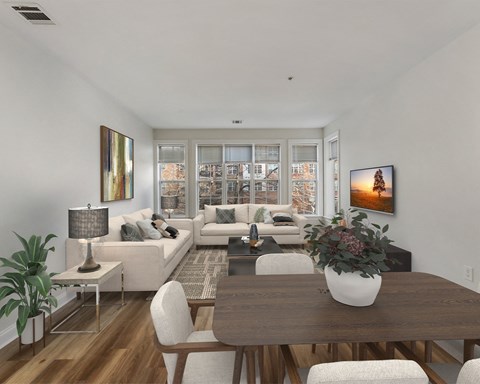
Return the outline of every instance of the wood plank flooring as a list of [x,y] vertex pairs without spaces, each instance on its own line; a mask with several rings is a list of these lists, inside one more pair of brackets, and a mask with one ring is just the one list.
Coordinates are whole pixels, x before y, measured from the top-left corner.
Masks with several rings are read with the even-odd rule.
[[[166,372],[161,354],[153,343],[154,331],[149,312],[150,301],[144,300],[149,296],[150,292],[128,292],[125,297],[127,305],[123,307],[102,307],[102,319],[110,323],[98,334],[48,334],[45,349],[40,341],[37,345],[37,354],[33,357],[31,348],[27,346],[22,347],[22,351],[18,352],[18,341],[11,343],[0,351],[0,383],[11,384],[46,383],[51,384],[120,383],[145,384],[150,383],[161,384],[166,383]],[[315,354],[311,354],[311,345],[295,346],[295,356],[300,367],[307,367],[322,362],[330,361],[331,357],[325,345],[319,345]],[[75,328],[94,325],[94,314],[83,310],[64,326]],[[266,354],[265,362],[267,383],[276,382],[276,373],[271,364],[277,359],[276,348],[269,348]],[[213,308],[201,308],[197,314],[196,329],[211,329]],[[453,358],[435,345],[433,357],[435,362],[456,362]],[[339,348],[339,360],[351,360],[350,345],[343,344]],[[80,304],[75,300],[54,314],[54,319],[60,318],[71,311],[72,307]],[[119,302],[119,293],[102,294],[102,302]],[[423,353],[422,344],[418,343],[417,354]]]

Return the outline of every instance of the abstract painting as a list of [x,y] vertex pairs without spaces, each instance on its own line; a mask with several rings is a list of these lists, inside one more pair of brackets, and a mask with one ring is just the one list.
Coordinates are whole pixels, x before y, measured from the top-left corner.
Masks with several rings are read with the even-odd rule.
[[101,201],[104,202],[119,200],[132,199],[134,196],[134,140],[105,126],[100,126],[101,136]]

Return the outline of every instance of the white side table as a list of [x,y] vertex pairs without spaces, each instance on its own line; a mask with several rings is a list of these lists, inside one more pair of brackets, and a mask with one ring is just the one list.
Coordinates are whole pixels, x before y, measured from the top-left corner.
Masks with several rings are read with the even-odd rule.
[[102,262],[99,270],[93,272],[81,273],[77,271],[78,265],[66,271],[52,277],[52,283],[61,285],[62,286],[79,286],[83,287],[83,300],[85,300],[85,287],[94,286],[96,290],[96,330],[94,331],[85,330],[71,331],[57,331],[56,329],[63,324],[73,316],[82,308],[86,306],[85,302],[78,308],[59,323],[52,328],[52,316],[50,316],[50,333],[97,333],[101,331],[100,320],[100,284],[101,284],[116,274],[120,273],[121,279],[121,301],[120,306],[125,305],[124,296],[124,274],[122,262],[118,261],[119,262]]

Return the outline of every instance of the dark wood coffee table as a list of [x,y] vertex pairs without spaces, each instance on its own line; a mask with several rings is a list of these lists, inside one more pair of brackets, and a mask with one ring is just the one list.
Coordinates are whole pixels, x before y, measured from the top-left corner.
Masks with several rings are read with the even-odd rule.
[[255,264],[258,257],[265,254],[276,253],[283,253],[283,251],[273,238],[272,236],[263,236],[261,237],[264,241],[261,247],[257,248],[250,248],[249,243],[244,243],[241,239],[241,237],[230,237],[229,239],[227,252],[228,268],[228,275],[255,275]]

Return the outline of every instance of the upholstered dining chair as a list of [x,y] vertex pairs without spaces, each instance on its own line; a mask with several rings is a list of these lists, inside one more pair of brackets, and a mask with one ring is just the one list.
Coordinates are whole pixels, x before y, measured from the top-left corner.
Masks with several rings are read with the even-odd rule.
[[[179,282],[172,281],[163,285],[153,298],[150,308],[151,315],[156,334],[156,344],[162,353],[168,375],[167,380],[168,384],[193,383],[197,384],[232,383],[235,357],[235,347],[226,345],[218,341],[214,336],[212,331],[195,331],[183,288]],[[246,370],[243,369],[241,378],[246,384]]]
[[476,384],[480,383],[480,358],[476,358],[478,359],[473,359],[466,362],[464,364],[460,371],[459,375],[457,379],[456,384]]
[[[310,274],[314,273],[314,266],[312,260],[308,255],[297,253],[273,253],[263,255],[257,258],[255,267],[256,275],[287,274]],[[338,345],[334,344],[328,344],[328,350],[332,352],[333,360],[338,359]],[[312,352],[315,353],[316,345],[312,344]],[[281,372],[278,374],[282,375],[285,373]]]
[[379,384],[428,384],[429,380],[426,374],[418,364],[411,360],[368,360],[364,361],[347,361],[319,364],[310,368],[306,384],[356,384],[360,383]]

